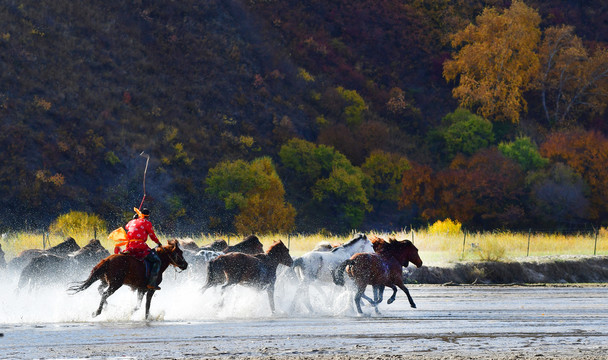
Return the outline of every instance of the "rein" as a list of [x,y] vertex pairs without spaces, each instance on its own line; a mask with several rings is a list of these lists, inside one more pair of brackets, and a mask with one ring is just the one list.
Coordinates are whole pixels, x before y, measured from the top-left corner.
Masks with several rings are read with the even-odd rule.
[[171,253],[166,252],[166,251],[164,248],[163,251],[164,252],[166,253],[169,260],[170,265],[173,265],[176,273],[180,273],[184,271],[184,270],[179,269],[179,266],[173,258],[171,254]]

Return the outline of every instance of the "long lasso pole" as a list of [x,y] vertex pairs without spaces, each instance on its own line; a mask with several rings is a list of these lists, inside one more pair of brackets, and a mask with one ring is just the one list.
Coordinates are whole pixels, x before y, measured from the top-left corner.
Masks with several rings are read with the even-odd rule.
[[139,207],[139,209],[140,211],[142,207],[146,196],[146,177],[148,165],[149,163],[150,155],[145,153],[143,150],[140,154],[140,156],[145,157],[147,158],[146,162],[143,179],[143,197]]

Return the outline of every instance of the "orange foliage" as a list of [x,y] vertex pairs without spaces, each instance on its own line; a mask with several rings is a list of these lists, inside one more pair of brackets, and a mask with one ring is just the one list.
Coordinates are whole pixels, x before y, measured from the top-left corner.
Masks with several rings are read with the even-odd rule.
[[542,155],[549,158],[554,162],[560,161],[564,162],[580,174],[589,186],[591,190],[591,205],[590,214],[591,218],[596,219],[601,218],[608,213],[608,167],[605,166],[608,162],[608,139],[601,134],[595,131],[572,130],[553,133],[549,135],[545,142],[541,145],[540,150]]
[[403,207],[416,205],[419,209],[420,215],[426,220],[433,220],[451,218],[472,226],[498,227],[514,225],[521,221],[525,215],[521,202],[524,186],[524,174],[519,165],[504,156],[494,148],[481,151],[469,158],[460,155],[455,158],[450,167],[435,173],[427,166],[415,166],[407,172],[403,179],[403,192],[400,204]]

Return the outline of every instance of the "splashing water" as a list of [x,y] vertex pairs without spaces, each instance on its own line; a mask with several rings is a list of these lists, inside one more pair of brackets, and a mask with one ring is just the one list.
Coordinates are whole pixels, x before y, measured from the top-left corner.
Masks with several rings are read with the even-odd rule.
[[[166,272],[161,286],[162,290],[156,292],[152,300],[150,313],[152,320],[163,321],[197,321],[218,320],[230,318],[243,319],[268,318],[274,316],[309,316],[354,314],[348,300],[350,293],[344,288],[333,288],[333,285],[325,285],[318,293],[313,287],[310,292],[315,313],[310,314],[298,300],[297,281],[286,274],[285,269],[279,269],[275,292],[276,313],[273,315],[270,310],[267,293],[253,288],[238,285],[226,289],[222,295],[219,287],[208,289],[203,295],[201,291],[204,280],[184,274],[175,274],[171,271]],[[0,278],[0,323],[7,324],[23,324],[144,321],[145,297],[138,311],[133,311],[137,305],[137,294],[127,286],[122,287],[108,298],[108,303],[101,314],[94,318],[92,314],[99,304],[100,295],[97,289],[99,281],[84,291],[72,295],[67,292],[70,281],[47,282],[43,287],[18,289],[18,275],[4,272]]]

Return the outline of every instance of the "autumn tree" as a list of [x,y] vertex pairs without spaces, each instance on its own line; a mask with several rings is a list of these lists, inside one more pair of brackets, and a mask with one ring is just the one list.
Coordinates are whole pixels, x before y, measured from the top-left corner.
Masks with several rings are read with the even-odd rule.
[[296,214],[293,207],[284,200],[285,190],[272,162],[269,157],[262,157],[249,162],[241,160],[221,162],[209,171],[206,180],[207,187],[206,192],[224,202],[226,209],[235,211],[234,226],[239,233],[256,233],[287,232],[293,229]]
[[435,173],[429,165],[412,163],[410,169],[406,170],[402,178],[401,187],[401,194],[398,205],[402,208],[414,208],[421,219],[428,220],[436,217],[435,210],[435,205],[437,200],[437,195],[440,190],[437,183]]
[[452,35],[451,42],[453,47],[458,49],[451,59],[445,62],[443,75],[448,82],[454,80],[459,83],[453,90],[453,96],[458,99],[460,106],[474,110],[485,118],[497,121],[510,121],[515,123],[519,121],[520,114],[527,106],[523,94],[539,67],[537,50],[541,34],[539,27],[540,15],[522,1],[514,0],[511,6],[500,13],[496,8],[486,8],[476,19],[476,24],[470,24],[464,29]]
[[493,228],[516,225],[525,218],[525,211],[522,201],[524,190],[524,174],[520,167],[513,161],[505,157],[494,148],[482,150],[470,157],[458,155],[447,168],[434,173],[428,166],[415,166],[411,171],[407,171],[403,179],[403,190],[401,202],[401,206],[416,206],[422,219],[432,221],[449,218],[454,219],[470,227],[487,228]]
[[589,219],[604,219],[608,213],[608,169],[606,165],[608,162],[608,139],[603,135],[594,131],[572,130],[551,133],[547,138],[545,142],[541,144],[540,149],[541,154],[549,159],[553,162],[563,162],[573,169],[577,173],[581,175],[589,187],[590,191],[590,196]]
[[556,226],[567,224],[574,224],[588,220],[590,203],[589,198],[589,188],[580,174],[564,163],[558,162],[547,168],[533,173],[529,176],[530,190],[530,202],[531,214],[540,222],[547,225]]
[[559,27],[551,27],[545,30],[543,40],[539,49],[540,69],[534,83],[535,88],[539,90],[545,117],[550,125],[565,125],[569,122],[574,121],[581,112],[600,113],[605,109],[608,98],[608,49],[598,49],[590,54],[579,37],[574,34],[574,28],[570,26],[561,26]]

